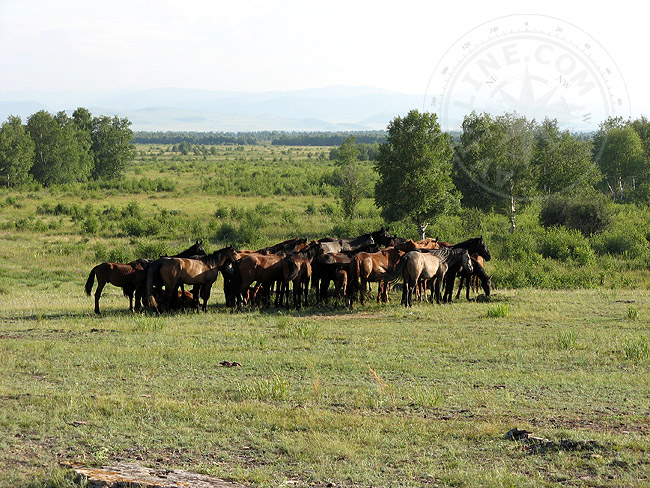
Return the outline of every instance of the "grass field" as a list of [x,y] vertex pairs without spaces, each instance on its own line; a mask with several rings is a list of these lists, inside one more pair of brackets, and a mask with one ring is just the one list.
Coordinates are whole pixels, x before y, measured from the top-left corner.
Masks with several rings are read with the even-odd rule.
[[[338,222],[328,209],[336,202],[326,195],[221,195],[198,187],[195,174],[175,161],[150,161],[156,150],[145,152],[128,177],[165,178],[168,171],[176,186],[172,191],[128,193],[118,188],[81,192],[77,188],[8,192],[0,198],[0,487],[66,487],[73,485],[64,463],[106,464],[117,460],[133,460],[150,466],[194,470],[256,486],[486,486],[485,487],[604,486],[647,487],[650,483],[650,294],[646,269],[635,269],[625,287],[609,283],[587,290],[496,289],[491,303],[424,304],[405,311],[396,298],[387,306],[368,305],[354,310],[310,307],[301,312],[252,311],[234,314],[225,308],[219,280],[207,314],[132,315],[118,289],[108,286],[101,301],[104,316],[93,315],[93,299],[82,292],[85,279],[101,254],[133,256],[143,245],[159,244],[174,252],[204,231],[210,252],[220,245],[214,231],[228,219],[246,214],[231,208],[263,210],[265,224],[254,237],[264,246],[295,235],[297,229],[311,237],[329,232]],[[128,216],[106,217],[134,202],[144,216],[157,211],[156,218],[184,217],[160,229],[158,236],[124,234],[121,225]],[[101,226],[90,233],[70,208],[91,204]],[[325,172],[331,163],[307,148],[265,158],[293,157],[297,163],[318,157]],[[545,439],[529,443],[504,439],[510,429],[518,427]],[[367,225],[377,222],[371,202],[365,200],[362,210]],[[237,361],[242,367],[221,367],[221,361]],[[65,204],[60,215],[43,209]],[[499,262],[488,262],[488,273],[498,270]]]

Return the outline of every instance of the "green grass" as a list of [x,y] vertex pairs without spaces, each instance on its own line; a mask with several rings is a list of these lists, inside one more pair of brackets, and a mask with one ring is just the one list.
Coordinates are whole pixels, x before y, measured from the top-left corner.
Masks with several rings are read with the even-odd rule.
[[[0,376],[0,486],[28,486],[33,480],[65,487],[58,462],[106,463],[122,457],[164,467],[191,469],[260,486],[276,486],[286,480],[295,480],[299,486],[331,482],[341,486],[427,486],[548,486],[564,478],[579,486],[587,481],[602,486],[640,486],[648,481],[648,403],[650,372],[647,344],[647,320],[619,321],[627,306],[617,301],[633,297],[641,311],[650,309],[650,293],[635,291],[542,292],[533,290],[498,291],[495,298],[510,308],[507,322],[487,318],[486,304],[459,302],[451,306],[420,305],[409,311],[397,305],[368,307],[351,312],[310,308],[300,313],[230,312],[212,307],[208,313],[153,316],[127,313],[125,299],[109,288],[103,318],[92,315],[92,299],[82,296],[80,283],[64,282],[60,288],[29,295],[0,295]],[[596,451],[558,450],[528,454],[523,445],[502,438],[515,425],[555,441],[598,442]],[[238,361],[242,367],[221,368],[222,360]]]

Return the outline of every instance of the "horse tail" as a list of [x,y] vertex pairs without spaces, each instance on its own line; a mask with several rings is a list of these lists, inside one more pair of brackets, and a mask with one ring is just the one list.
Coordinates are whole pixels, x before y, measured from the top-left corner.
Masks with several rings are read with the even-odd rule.
[[88,296],[90,296],[92,291],[92,286],[93,288],[95,278],[96,270],[99,265],[96,265],[90,272],[89,276],[85,285],[85,291]]
[[360,279],[361,271],[360,267],[361,265],[361,261],[358,257],[358,254],[351,259],[349,266],[348,287],[348,291],[351,297],[355,294],[360,287]]
[[400,258],[393,268],[393,270],[387,273],[386,277],[386,281],[388,281],[392,284],[398,281],[403,275],[403,271],[405,266],[408,259],[405,255],[401,256]]
[[146,291],[147,299],[147,304],[150,308],[157,309],[158,305],[155,299],[154,294],[154,287],[155,273],[159,271],[160,263],[159,265],[160,259],[154,261],[148,266],[147,271]]

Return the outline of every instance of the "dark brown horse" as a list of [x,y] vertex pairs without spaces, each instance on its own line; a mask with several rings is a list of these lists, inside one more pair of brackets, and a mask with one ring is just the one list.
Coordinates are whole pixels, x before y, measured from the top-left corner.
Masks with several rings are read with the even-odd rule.
[[340,281],[341,275],[337,276],[338,270],[344,268],[347,274],[352,257],[360,252],[377,252],[380,246],[374,243],[362,247],[354,251],[347,251],[339,253],[329,253],[321,254],[315,257],[312,263],[312,270],[311,287],[315,291],[318,302],[324,301],[327,302],[328,298],[328,291],[330,283]]
[[355,251],[362,247],[374,244],[381,246],[387,246],[391,244],[393,238],[389,235],[388,230],[382,227],[380,230],[370,233],[364,234],[354,238],[323,238],[318,241],[321,253],[330,253],[350,251]]
[[285,256],[277,254],[265,255],[254,253],[245,255],[235,263],[232,281],[232,285],[236,298],[237,307],[241,309],[243,305],[243,298],[242,294],[246,292],[252,283],[256,282],[263,285],[264,295],[263,299],[266,306],[270,306],[270,289],[273,284],[283,279],[282,268],[282,262]]
[[148,264],[147,260],[138,260],[127,264],[106,262],[96,266],[91,270],[85,286],[85,292],[90,297],[95,279],[97,278],[98,285],[95,294],[95,313],[100,314],[99,302],[103,289],[107,283],[122,288],[124,295],[129,298],[129,310],[134,311],[133,297],[135,292],[136,303],[136,307],[139,308],[143,286],[146,282],[146,268]]
[[479,293],[479,284],[482,289],[486,297],[490,298],[491,290],[491,276],[487,275],[482,265],[482,259],[479,255],[476,258],[472,256],[473,272],[470,277],[462,273],[456,299],[458,299],[464,284],[467,288],[466,297],[469,302],[470,298],[470,284],[475,293]]
[[270,254],[275,254],[279,252],[284,252],[288,254],[296,253],[301,251],[308,246],[307,239],[299,238],[294,238],[282,242],[268,247],[257,250],[256,253],[261,254],[269,255]]
[[[184,293],[184,284],[198,285],[211,287],[215,280],[221,267],[227,262],[234,262],[237,256],[234,249],[228,246],[209,255],[193,258],[167,258],[161,264],[159,272],[165,287],[167,298],[171,305],[178,295],[179,286]],[[147,292],[151,308],[158,309],[148,278],[147,283]],[[204,301],[202,307],[205,312],[207,308],[207,299],[210,295],[202,294]]]
[[[85,286],[85,290],[88,296],[91,294],[95,276],[98,282],[98,287],[95,293],[95,313],[100,314],[99,301],[104,286],[109,283],[122,288],[125,296],[129,297],[130,305],[130,310],[134,311],[133,296],[135,292],[135,310],[141,309],[141,299],[146,295],[147,275],[149,273],[151,264],[157,262],[149,259],[139,259],[128,264],[114,263],[102,263],[94,267],[91,271]],[[176,256],[182,257],[196,255],[206,255],[201,240],[197,240],[192,246],[178,254]]]
[[312,272],[311,260],[308,255],[301,253],[287,255],[282,262],[282,280],[278,294],[280,299],[275,302],[282,306],[283,302],[288,310],[289,307],[289,283],[293,283],[293,304],[296,309],[301,308],[304,294],[304,301],[306,306],[309,287],[309,282]]

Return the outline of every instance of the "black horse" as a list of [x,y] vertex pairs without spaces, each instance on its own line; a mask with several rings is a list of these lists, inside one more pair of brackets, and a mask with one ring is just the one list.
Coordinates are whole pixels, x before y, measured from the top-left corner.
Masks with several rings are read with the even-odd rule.
[[458,248],[467,249],[470,255],[476,254],[482,257],[485,261],[489,261],[492,258],[486,244],[484,241],[482,236],[478,237],[469,239],[457,244],[452,245],[451,248]]
[[456,277],[459,275],[461,279],[456,297],[458,299],[462,290],[463,286],[466,286],[466,298],[470,302],[470,287],[472,280],[472,276],[477,276],[481,282],[482,287],[486,297],[490,297],[491,287],[491,277],[487,275],[484,269],[478,261],[472,257],[471,260],[474,270],[470,273],[459,265],[449,268],[445,280],[445,291],[443,297],[443,302],[452,302],[453,290]]

